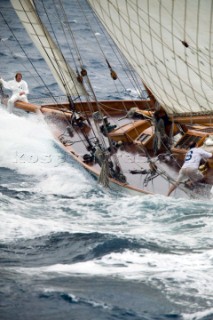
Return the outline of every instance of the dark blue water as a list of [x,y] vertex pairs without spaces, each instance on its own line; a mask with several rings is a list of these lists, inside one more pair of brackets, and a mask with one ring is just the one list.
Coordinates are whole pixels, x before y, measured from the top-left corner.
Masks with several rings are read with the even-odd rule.
[[[0,304],[0,319],[38,320],[43,319],[107,320],[115,319],[128,320],[145,319],[149,320],[164,319],[208,320],[213,319],[213,244],[212,238],[213,218],[212,201],[185,201],[157,196],[131,196],[103,190],[91,176],[83,170],[58,147],[44,122],[33,115],[20,113],[10,114],[1,106],[0,113]],[[52,90],[57,97],[61,93],[48,69],[22,28],[8,0],[0,0],[0,40],[1,76],[7,80],[13,78],[15,71],[21,71],[28,82],[31,90],[30,99],[49,97]],[[111,82],[104,58],[96,46],[97,58],[94,52],[95,39],[92,34],[90,25],[80,11],[79,1],[67,0],[65,4],[69,22],[75,33],[98,98],[137,98],[136,90],[126,77],[122,66],[115,60],[112,50],[84,0],[80,3],[92,23],[92,27],[104,47],[104,52],[120,75],[125,77],[125,86]],[[46,4],[56,26],[58,22],[50,0],[46,0]],[[61,38],[63,50],[68,51],[65,40]],[[41,77],[35,72],[34,65],[39,69]],[[30,61],[26,58],[25,53],[30,56]]]

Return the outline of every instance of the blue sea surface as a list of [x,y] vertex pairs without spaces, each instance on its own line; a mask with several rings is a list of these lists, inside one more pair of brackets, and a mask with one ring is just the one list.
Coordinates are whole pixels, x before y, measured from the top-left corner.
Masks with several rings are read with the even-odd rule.
[[[0,320],[62,320],[66,319],[81,320],[167,320],[171,319],[198,320],[213,320],[213,210],[212,201],[172,199],[161,196],[131,196],[102,188],[95,180],[59,148],[44,121],[33,114],[14,113],[10,115],[2,105],[0,111],[0,286]],[[75,35],[97,97],[103,99],[138,98],[137,91],[125,75],[125,67],[116,60],[110,40],[104,36],[103,31],[84,0],[65,0],[64,2],[69,23]],[[0,0],[0,75],[6,80],[12,79],[16,71],[21,71],[30,88],[29,100],[50,98],[50,92],[59,97],[61,92],[46,65],[24,30],[8,0]],[[124,77],[124,85],[114,83],[110,78],[104,55],[95,44],[92,28],[104,48],[104,53],[120,77]],[[40,11],[44,3],[51,15],[51,20],[61,33],[59,20],[53,9],[55,1],[40,1]],[[62,36],[61,43],[65,54],[70,53],[65,40]],[[43,19],[48,20],[44,13]],[[83,7],[84,15],[80,12]]]

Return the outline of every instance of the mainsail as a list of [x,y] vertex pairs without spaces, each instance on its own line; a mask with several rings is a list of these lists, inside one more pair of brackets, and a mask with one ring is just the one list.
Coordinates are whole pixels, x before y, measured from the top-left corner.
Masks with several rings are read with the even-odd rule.
[[85,95],[87,94],[82,84],[77,81],[77,77],[75,71],[70,68],[63,55],[54,42],[46,28],[41,21],[32,3],[32,0],[10,0],[20,20],[24,26],[30,37],[42,56],[45,60],[49,67],[55,79],[63,92],[68,96],[74,96]]
[[166,110],[169,114],[200,113],[209,113],[213,111],[213,74],[212,65],[213,59],[212,55],[213,35],[213,0],[207,0],[204,1],[194,0],[96,0],[87,0],[125,57],[133,67],[140,77],[146,86],[152,93],[156,99]]

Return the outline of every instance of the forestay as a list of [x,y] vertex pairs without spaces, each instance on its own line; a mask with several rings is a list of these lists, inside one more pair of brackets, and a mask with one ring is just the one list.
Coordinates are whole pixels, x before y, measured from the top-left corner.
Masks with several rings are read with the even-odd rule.
[[63,92],[68,96],[73,96],[86,95],[86,91],[81,83],[77,82],[77,77],[75,71],[70,68],[63,55],[52,39],[49,33],[46,28],[41,21],[33,5],[31,0],[10,0],[19,18],[33,42],[48,65],[55,79]]
[[213,24],[213,0],[207,0],[203,1],[195,0],[151,0],[87,0],[90,4],[123,54],[133,67],[161,105],[166,109],[169,114],[200,113],[209,113],[213,112],[212,62]]

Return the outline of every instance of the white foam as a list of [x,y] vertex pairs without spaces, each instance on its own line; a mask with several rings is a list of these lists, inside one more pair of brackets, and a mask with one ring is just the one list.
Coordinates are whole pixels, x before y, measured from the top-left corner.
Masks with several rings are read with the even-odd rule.
[[[182,255],[174,254],[154,253],[145,249],[140,252],[134,252],[127,250],[122,253],[113,253],[105,256],[100,259],[72,264],[57,264],[50,266],[35,268],[20,268],[15,270],[30,276],[38,275],[42,277],[50,277],[55,276],[55,273],[65,275],[78,275],[116,277],[137,281],[141,281],[161,289],[162,284],[166,294],[171,300],[175,297],[182,296],[191,296],[192,292],[196,292],[196,296],[211,302],[212,300],[213,273],[211,263],[213,256],[213,249],[206,253],[194,253]],[[197,304],[194,301],[194,307]]]
[[[26,211],[26,207],[22,203],[22,208],[19,201],[19,207],[17,207],[13,214],[10,212],[5,211],[1,211],[0,216],[2,222],[0,225],[0,239],[2,242],[6,242],[14,240],[18,240],[20,238],[30,239],[48,234],[52,232],[60,232],[63,230],[68,232],[72,232],[72,228],[71,224],[64,225],[62,218],[61,220],[53,219],[51,213],[46,210],[43,212],[43,216],[36,214],[33,217],[32,212],[29,216]],[[62,213],[58,212],[58,218]],[[20,211],[24,212],[20,215]]]
[[[1,149],[0,166],[15,170],[22,174],[32,175],[39,178],[39,183],[35,186],[35,190],[45,193],[64,194],[70,194],[75,195],[79,192],[89,190],[84,175],[78,170],[65,160],[69,160],[56,146],[54,139],[44,121],[35,115],[24,116],[20,117],[14,114],[9,114],[7,111],[0,109],[0,129]],[[75,179],[78,175],[78,180]]]
[[208,319],[210,320],[210,314],[212,317],[213,312],[213,308],[210,308],[204,311],[201,311],[189,314],[183,314],[183,319],[186,320],[195,320]]
[[[5,109],[0,109],[0,138],[1,142],[0,155],[0,166],[13,170],[20,174],[28,175],[30,179],[25,178],[25,182],[20,184],[19,179],[16,181],[11,180],[6,183],[1,181],[1,185],[9,190],[17,192],[25,191],[35,193],[35,197],[38,201],[31,200],[21,201],[21,192],[18,198],[10,196],[10,192],[6,193],[0,194],[2,201],[0,216],[1,221],[0,228],[0,240],[5,241],[20,238],[31,238],[53,232],[64,231],[68,231],[72,232],[72,224],[70,220],[66,225],[63,219],[57,222],[57,218],[64,216],[64,212],[60,208],[61,203],[58,198],[51,197],[51,195],[60,195],[72,197],[76,197],[81,196],[90,190],[91,186],[83,173],[79,169],[74,167],[68,158],[66,159],[62,151],[57,147],[51,134],[46,124],[35,115],[18,116],[14,114],[9,114]],[[71,201],[69,198],[63,202],[63,206],[70,206]],[[45,203],[38,199],[42,194],[45,195]],[[56,219],[55,220],[52,215],[48,215],[49,209]],[[37,220],[33,220],[35,214]]]
[[16,169],[22,173],[33,173],[44,168],[45,160],[41,157],[45,154],[50,154],[55,153],[53,146],[53,139],[49,131],[45,125],[44,122],[40,122],[38,118],[34,115],[24,116],[21,117],[14,114],[9,114],[7,111],[0,109],[0,128],[1,150],[0,165],[12,169]]

